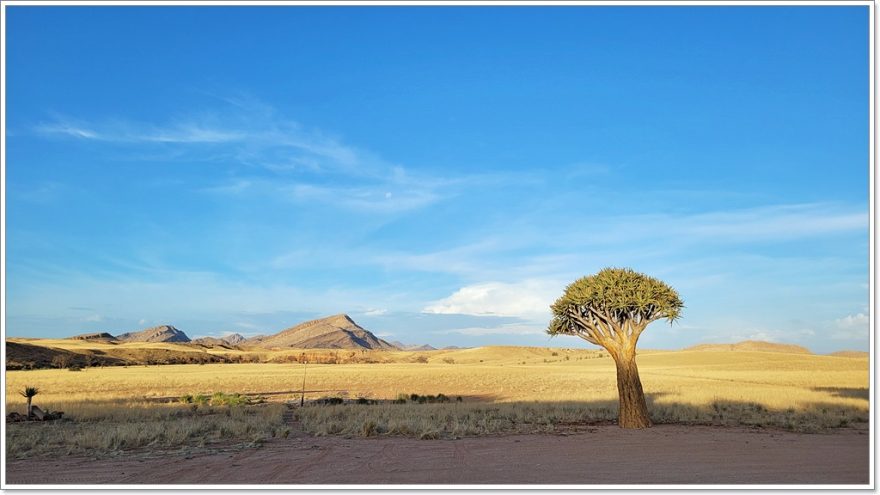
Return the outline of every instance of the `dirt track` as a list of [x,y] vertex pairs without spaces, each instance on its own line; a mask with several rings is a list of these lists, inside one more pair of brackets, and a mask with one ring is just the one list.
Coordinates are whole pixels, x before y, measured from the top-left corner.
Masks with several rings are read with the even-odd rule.
[[33,461],[10,461],[7,466],[7,484],[169,484],[631,484],[867,484],[869,475],[869,437],[867,431],[844,430],[826,434],[804,434],[731,428],[695,427],[660,425],[644,431],[625,431],[612,426],[592,427],[589,432],[566,435],[529,435],[437,440],[390,438],[351,439],[299,437],[269,442],[261,448],[188,457],[181,455],[150,459],[128,456],[105,460],[59,458],[41,461],[36,469]]

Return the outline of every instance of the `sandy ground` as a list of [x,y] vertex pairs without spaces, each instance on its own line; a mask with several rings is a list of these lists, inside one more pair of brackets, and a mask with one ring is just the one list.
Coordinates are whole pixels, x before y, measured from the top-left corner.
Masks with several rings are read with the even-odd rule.
[[659,425],[644,431],[625,431],[613,426],[590,427],[588,431],[566,435],[524,435],[438,440],[387,438],[296,437],[274,440],[259,448],[187,456],[182,454],[153,458],[130,454],[111,459],[59,458],[35,461],[9,461],[6,484],[329,484],[692,484],[867,484],[869,480],[869,438],[867,430],[842,430],[824,434],[809,434],[730,428]]

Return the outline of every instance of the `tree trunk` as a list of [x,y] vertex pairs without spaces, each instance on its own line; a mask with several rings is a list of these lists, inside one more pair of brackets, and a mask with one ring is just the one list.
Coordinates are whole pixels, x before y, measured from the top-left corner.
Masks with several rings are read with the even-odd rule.
[[640,380],[634,351],[625,352],[615,357],[617,372],[617,381],[619,396],[619,410],[618,423],[621,428],[639,429],[650,427],[651,423],[644,394]]
[[31,397],[27,397],[27,416],[28,418],[32,417],[32,399]]

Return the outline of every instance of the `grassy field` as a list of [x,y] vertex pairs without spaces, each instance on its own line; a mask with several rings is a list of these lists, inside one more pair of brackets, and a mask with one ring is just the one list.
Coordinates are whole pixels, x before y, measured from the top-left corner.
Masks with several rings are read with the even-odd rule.
[[[24,412],[25,400],[16,393],[28,385],[41,389],[33,402],[44,409],[63,411],[73,420],[55,424],[8,424],[7,453],[14,457],[40,455],[50,449],[92,453],[142,447],[202,446],[223,442],[251,443],[287,432],[282,402],[297,402],[306,372],[306,400],[330,397],[375,399],[379,404],[316,406],[295,410],[303,429],[313,434],[375,435],[398,434],[430,438],[509,432],[551,431],[616,418],[616,392],[614,362],[600,351],[537,348],[491,347],[447,351],[374,353],[376,364],[318,364],[278,363],[181,365],[90,368],[79,371],[58,369],[6,372],[6,410]],[[642,351],[637,360],[654,422],[765,426],[810,431],[863,423],[868,420],[868,359],[768,352]],[[215,406],[178,403],[181,396],[219,392],[249,394],[268,403],[250,406]],[[454,400],[444,404],[392,403],[400,395],[442,393]],[[288,356],[305,351],[284,351]]]

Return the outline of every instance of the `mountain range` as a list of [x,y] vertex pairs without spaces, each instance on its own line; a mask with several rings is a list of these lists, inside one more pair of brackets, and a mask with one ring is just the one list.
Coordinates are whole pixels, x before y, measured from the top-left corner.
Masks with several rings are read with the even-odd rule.
[[406,345],[399,342],[387,342],[362,327],[346,314],[339,314],[304,322],[293,326],[271,335],[262,335],[246,338],[239,334],[233,334],[221,338],[211,337],[203,337],[192,340],[182,331],[170,325],[162,325],[135,332],[129,332],[114,336],[106,332],[83,334],[71,337],[71,339],[111,342],[154,342],[189,343],[212,347],[217,346],[244,346],[270,349],[277,348],[351,349],[428,351],[436,349],[428,345]]

